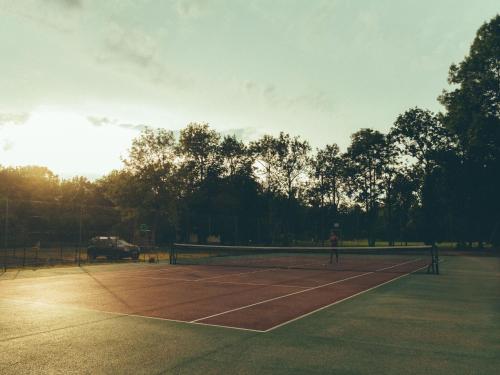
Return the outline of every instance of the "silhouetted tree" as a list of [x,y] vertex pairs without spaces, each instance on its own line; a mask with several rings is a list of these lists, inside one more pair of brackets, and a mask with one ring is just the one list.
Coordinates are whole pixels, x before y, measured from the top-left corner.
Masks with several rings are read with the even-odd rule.
[[347,190],[350,197],[364,206],[367,217],[368,234],[369,244],[375,246],[374,228],[381,200],[384,190],[382,178],[386,154],[385,150],[386,144],[385,136],[380,132],[370,129],[362,129],[351,136],[351,144],[348,148],[345,158],[347,167],[345,173],[347,184]]
[[216,174],[220,173],[221,163],[219,149],[220,135],[209,127],[208,124],[190,123],[187,127],[181,130],[178,147],[179,154],[182,158],[182,167],[191,173],[194,184],[200,183],[207,177],[209,173]]
[[488,238],[500,221],[500,196],[497,191],[500,184],[500,14],[480,27],[472,44],[469,53],[461,63],[451,65],[448,80],[453,87],[450,91],[444,91],[439,99],[446,109],[443,119],[444,123],[458,137],[462,159],[462,167],[465,201],[469,202],[464,213],[468,219],[469,232],[479,241]]

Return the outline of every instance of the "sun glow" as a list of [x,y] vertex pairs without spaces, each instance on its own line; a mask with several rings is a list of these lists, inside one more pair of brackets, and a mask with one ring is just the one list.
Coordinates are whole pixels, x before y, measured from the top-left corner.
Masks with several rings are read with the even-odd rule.
[[124,156],[132,138],[138,135],[136,131],[120,128],[112,125],[102,126],[91,125],[86,118],[75,113],[49,109],[40,109],[32,113],[26,124],[18,125],[10,125],[0,128],[0,164],[7,166],[40,165],[47,167],[64,178],[76,175],[82,175],[94,176],[101,175],[121,166],[120,156]]

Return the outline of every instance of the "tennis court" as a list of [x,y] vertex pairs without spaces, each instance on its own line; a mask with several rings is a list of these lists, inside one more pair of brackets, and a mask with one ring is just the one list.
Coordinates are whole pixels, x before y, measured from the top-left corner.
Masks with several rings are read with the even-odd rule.
[[204,325],[217,326],[262,332],[267,332],[320,310],[416,272],[425,272],[434,266],[434,258],[428,247],[379,249],[369,252],[362,249],[342,249],[338,261],[332,251],[324,248],[250,248],[236,247],[177,245],[171,253],[171,264],[128,264],[117,266],[91,266],[81,268],[84,272],[39,278],[21,278],[5,281],[5,287],[0,290],[0,298],[33,302],[52,305],[60,305],[95,311]]

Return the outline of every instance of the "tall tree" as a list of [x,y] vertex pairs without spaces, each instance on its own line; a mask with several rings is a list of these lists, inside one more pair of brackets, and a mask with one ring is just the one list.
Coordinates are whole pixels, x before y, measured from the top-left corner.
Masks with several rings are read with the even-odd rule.
[[251,143],[250,146],[250,151],[257,164],[256,173],[265,189],[268,194],[270,194],[278,190],[279,183],[278,182],[277,172],[279,159],[278,148],[278,139],[270,135],[265,135],[258,140]]
[[158,129],[146,128],[139,136],[133,140],[128,156],[124,161],[127,171],[138,180],[134,185],[140,184],[139,191],[143,190],[142,201],[142,206],[136,207],[146,216],[145,208],[150,210],[152,216],[149,220],[151,221],[153,236],[155,238],[160,220],[167,218],[174,218],[176,211],[176,201],[178,185],[175,177],[177,172],[176,159],[176,144],[173,132],[163,129]]
[[441,186],[436,185],[441,180],[431,176],[436,168],[441,166],[445,153],[454,152],[454,140],[447,128],[443,126],[440,118],[430,111],[416,107],[410,109],[398,116],[389,134],[394,141],[399,152],[399,160],[406,165],[406,169],[415,179],[417,196],[421,205],[423,217],[420,221],[421,229],[426,241],[431,242],[437,239],[432,234],[438,226],[438,221],[442,215],[438,212],[443,203],[443,197],[437,192],[442,190]]
[[223,169],[224,176],[234,176],[240,174],[250,175],[252,171],[253,158],[251,156],[247,146],[233,135],[224,137],[220,145],[220,155],[222,159]]
[[325,239],[328,233],[328,229],[333,221],[337,219],[338,209],[341,199],[341,190],[343,186],[344,164],[344,160],[340,153],[339,147],[336,144],[327,145],[322,149],[318,149],[316,155],[310,160],[311,164],[309,180],[309,202],[317,209],[319,217],[319,236],[321,240]]
[[391,224],[395,230],[395,234],[398,239],[407,243],[411,237],[415,238],[415,213],[419,206],[419,179],[414,176],[415,175],[414,170],[406,168],[398,171],[393,182],[393,192],[391,195],[392,204],[391,202],[392,212],[392,222]]
[[394,200],[395,190],[397,186],[396,181],[399,174],[401,174],[400,165],[397,157],[398,153],[394,143],[394,139],[390,133],[384,137],[384,141],[381,147],[381,187],[383,191],[383,199],[385,219],[386,235],[390,245],[394,245],[395,237],[394,207],[395,203]]
[[187,127],[181,130],[179,141],[178,150],[180,155],[183,159],[183,167],[193,173],[193,183],[198,184],[202,182],[206,179],[209,173],[216,174],[220,173],[221,164],[219,150],[220,136],[216,131],[211,129],[207,123],[190,123]]
[[463,61],[450,67],[448,80],[453,89],[443,92],[439,99],[446,109],[443,119],[445,124],[458,138],[462,154],[462,162],[465,190],[463,199],[468,202],[465,214],[468,218],[470,232],[475,231],[476,240],[488,239],[495,227],[500,228],[500,197],[497,190],[500,185],[500,15],[496,15],[494,18],[480,27],[472,44],[469,53]]
[[303,183],[307,175],[307,169],[309,165],[309,153],[311,149],[308,141],[300,139],[298,136],[292,137],[288,134],[281,132],[277,139],[276,150],[278,155],[277,164],[277,169],[278,179],[281,189],[286,195],[289,200],[297,198]]
[[313,188],[317,191],[320,198],[321,206],[330,205],[335,208],[339,205],[341,197],[341,188],[344,165],[344,160],[341,156],[339,147],[335,144],[326,145],[324,149],[319,149],[314,158],[311,159],[311,177],[313,180]]
[[439,154],[451,147],[452,140],[448,131],[442,124],[437,116],[430,111],[415,107],[398,116],[390,133],[391,138],[396,142],[402,154],[404,161],[410,164],[415,168],[423,175],[430,172],[433,167],[439,162]]
[[351,135],[351,143],[345,155],[347,167],[345,171],[345,175],[347,182],[347,191],[351,198],[363,205],[367,216],[368,241],[371,246],[375,245],[374,228],[384,189],[382,183],[383,170],[386,153],[385,154],[386,140],[385,135],[373,129],[363,129]]

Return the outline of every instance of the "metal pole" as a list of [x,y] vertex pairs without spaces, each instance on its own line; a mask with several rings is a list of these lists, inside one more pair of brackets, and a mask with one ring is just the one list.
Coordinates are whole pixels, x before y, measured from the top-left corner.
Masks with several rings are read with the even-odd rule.
[[78,266],[82,265],[81,264],[81,257],[80,252],[81,254],[82,238],[82,222],[83,204],[80,208],[79,223],[79,237],[78,256]]
[[435,258],[435,262],[436,274],[439,275],[439,252],[438,248],[435,243],[434,246]]
[[8,197],[6,197],[5,210],[5,226],[4,245],[4,262],[3,267],[5,272],[7,268],[7,256],[8,236],[8,227],[9,207],[9,202]]

